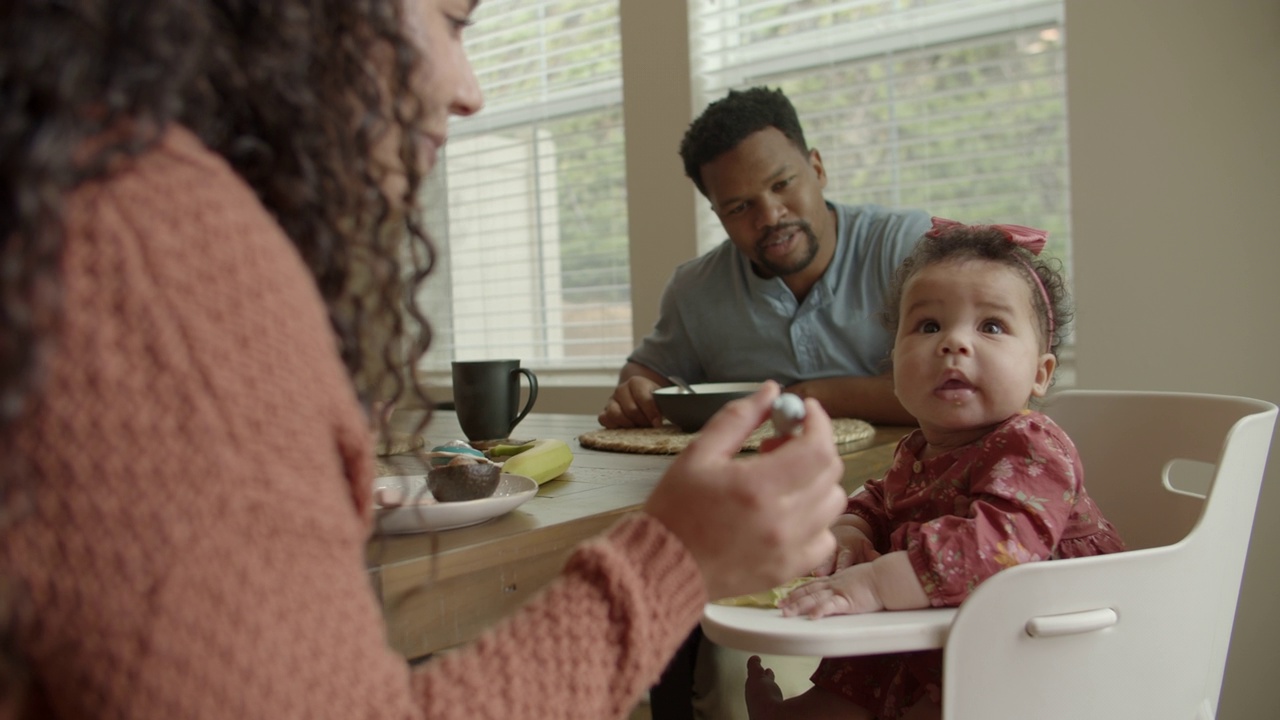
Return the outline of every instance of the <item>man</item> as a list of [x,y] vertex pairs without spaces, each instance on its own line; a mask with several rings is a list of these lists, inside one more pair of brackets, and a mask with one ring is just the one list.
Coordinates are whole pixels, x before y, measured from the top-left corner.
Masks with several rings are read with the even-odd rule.
[[710,203],[730,238],[712,251],[679,266],[667,286],[654,330],[629,357],[613,394],[598,418],[608,428],[659,426],[663,421],[651,395],[676,375],[690,383],[777,380],[791,392],[818,399],[833,417],[855,417],[882,424],[914,424],[894,395],[886,363],[891,339],[880,323],[879,309],[895,268],[930,226],[930,215],[920,211],[891,211],[875,205],[849,206],[827,202],[822,195],[828,179],[819,151],[808,147],[793,106],[781,91],[760,87],[730,94],[709,106],[690,126],[679,148],[686,173]]

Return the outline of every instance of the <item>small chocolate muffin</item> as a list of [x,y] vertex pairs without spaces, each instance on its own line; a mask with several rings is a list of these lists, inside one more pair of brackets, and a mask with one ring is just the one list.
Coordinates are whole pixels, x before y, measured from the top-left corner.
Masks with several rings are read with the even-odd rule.
[[427,487],[438,502],[456,502],[480,499],[490,497],[498,486],[501,475],[501,469],[499,465],[483,460],[479,461],[459,456],[443,466],[431,469],[427,475]]

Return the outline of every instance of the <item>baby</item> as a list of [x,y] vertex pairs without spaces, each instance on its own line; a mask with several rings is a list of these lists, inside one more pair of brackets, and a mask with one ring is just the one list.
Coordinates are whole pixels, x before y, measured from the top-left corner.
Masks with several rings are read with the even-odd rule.
[[[1032,398],[1042,397],[1051,384],[1069,312],[1063,276],[1037,256],[1046,238],[1042,231],[1011,225],[968,226],[935,217],[933,228],[897,271],[884,316],[895,337],[892,353],[895,394],[921,425],[898,444],[892,466],[883,479],[868,481],[833,527],[839,544],[833,556],[813,573],[819,576],[778,603],[784,615],[829,615],[959,605],[980,582],[1003,568],[1025,562],[1123,551],[1122,540],[1085,491],[1080,460],[1070,438],[1047,416],[1027,409]],[[940,716],[941,651],[824,659],[812,677],[814,688],[784,701],[771,673],[754,656],[748,663],[747,702],[752,720],[779,718],[880,718]]]

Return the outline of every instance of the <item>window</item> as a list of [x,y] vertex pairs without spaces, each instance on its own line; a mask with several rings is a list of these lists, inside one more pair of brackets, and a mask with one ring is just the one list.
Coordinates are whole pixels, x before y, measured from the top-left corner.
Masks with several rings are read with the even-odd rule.
[[[797,108],[810,146],[819,149],[830,177],[826,195],[835,201],[921,208],[934,214],[970,222],[1013,222],[1050,230],[1050,252],[1067,261],[1069,226],[1066,131],[1064,39],[1061,1],[1012,0],[695,0],[691,7],[704,105],[732,89],[760,85],[782,88]],[[700,218],[699,247],[705,250],[725,237],[709,207]]]
[[429,369],[444,369],[452,359],[516,357],[535,369],[616,366],[631,347],[630,307],[618,9],[616,0],[486,0],[479,10],[479,22],[467,32],[467,47],[486,99],[485,110],[472,118],[454,118],[443,158],[432,178],[429,229],[443,250],[440,271],[429,283],[424,305],[431,308],[436,341],[424,364]]
[[[425,297],[437,336],[423,367],[443,371],[452,359],[516,357],[540,371],[616,370],[632,347],[631,282],[663,285],[666,278],[630,277],[619,4],[644,3],[645,12],[688,11],[693,78],[670,78],[671,98],[692,97],[695,112],[730,89],[764,84],[782,88],[797,106],[810,144],[821,151],[830,177],[827,197],[844,202],[919,208],[958,220],[1012,222],[1049,229],[1049,251],[1069,265],[1070,242],[1062,0],[690,0],[686,3],[644,0],[485,0],[466,42],[487,102],[478,116],[453,120],[450,141],[429,186],[430,232],[445,251]],[[697,248],[704,252],[725,237],[717,219],[700,199]],[[671,39],[645,38],[640,55],[667,51]],[[671,182],[687,184],[673,155]],[[653,152],[673,154],[677,139]]]

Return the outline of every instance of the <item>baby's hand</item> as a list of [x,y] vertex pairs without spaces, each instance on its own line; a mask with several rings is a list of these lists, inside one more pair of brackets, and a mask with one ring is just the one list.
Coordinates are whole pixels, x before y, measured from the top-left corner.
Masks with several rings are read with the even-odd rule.
[[831,529],[837,543],[836,551],[823,563],[813,569],[812,574],[819,577],[828,576],[854,565],[872,561],[880,556],[871,540],[859,528],[838,522]]
[[778,605],[784,616],[804,616],[816,618],[832,615],[857,614],[882,610],[884,605],[875,586],[872,575],[873,569],[870,563],[863,563],[846,568],[828,577],[816,579],[797,588],[780,601]]

